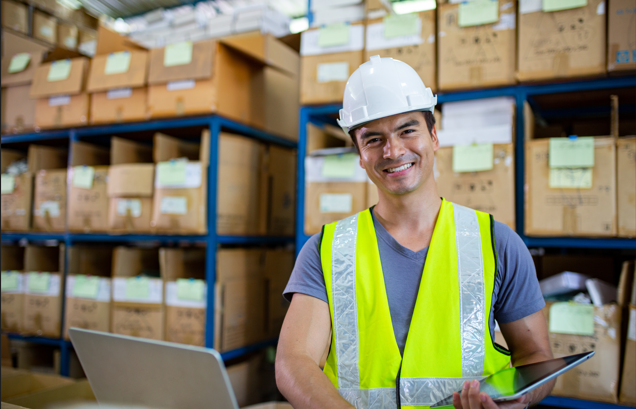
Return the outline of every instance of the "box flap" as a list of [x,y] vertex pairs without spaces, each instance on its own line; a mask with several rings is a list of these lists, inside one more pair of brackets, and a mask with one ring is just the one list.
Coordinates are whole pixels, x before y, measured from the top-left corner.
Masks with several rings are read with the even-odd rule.
[[153,193],[154,170],[155,164],[129,164],[111,165],[109,169],[108,194],[109,197],[124,197],[129,196],[140,197],[150,197]]
[[0,250],[0,270],[4,271],[9,270],[13,270],[22,271],[24,266],[24,247],[3,245]]
[[209,143],[210,133],[207,129],[202,131],[201,143],[188,142],[162,133],[156,133],[154,136],[154,144],[153,157],[155,163],[163,162],[184,157],[191,161],[199,161],[203,164],[207,165],[209,160]]
[[299,74],[300,60],[299,54],[290,47],[268,33],[264,35],[258,32],[251,32],[249,33],[241,34],[228,37],[219,40],[222,44],[226,45],[251,57],[269,65],[287,72],[296,76]]
[[49,50],[44,53],[43,62],[46,63],[59,60],[76,58],[85,57],[84,55],[78,52],[64,48],[60,47],[56,47]]
[[161,273],[162,277],[165,281],[175,281],[184,278],[192,278],[201,280],[205,280],[205,249],[188,249],[166,248],[161,248],[159,252]]
[[103,277],[111,277],[113,254],[113,248],[104,246],[89,246],[85,245],[75,246],[69,246],[69,255],[68,253],[69,266],[68,275],[91,275]]
[[66,79],[57,81],[48,81],[47,77],[53,63],[44,63],[38,67],[33,78],[30,94],[31,98],[38,98],[56,95],[74,95],[82,92],[85,78],[89,63],[87,58],[82,57],[71,59],[71,67],[69,75]]
[[30,37],[25,36],[12,31],[2,29],[2,44],[3,58],[23,52],[38,52],[42,53],[54,47],[49,44]]
[[164,67],[164,57],[165,47],[150,50],[150,65],[148,79],[149,84],[157,84],[183,80],[193,80],[210,78],[213,74],[214,56],[216,50],[217,42],[213,40],[195,42],[193,45],[191,62],[187,64]]
[[25,248],[25,260],[24,271],[27,272],[33,271],[50,272],[54,273],[63,271],[63,246],[55,247],[32,246],[30,245]]
[[79,166],[83,165],[92,166],[110,165],[110,152],[108,148],[98,146],[82,142],[72,142],[71,147],[71,166]]
[[63,148],[59,148],[36,145],[30,145],[28,152],[28,160],[29,172],[34,173],[34,174],[40,170],[51,169],[66,169],[68,165],[68,151]]
[[1,83],[2,87],[14,85],[21,85],[31,83],[35,74],[37,68],[40,64],[42,62],[43,56],[42,52],[36,51],[27,52],[30,54],[30,60],[24,71],[13,73],[9,73],[9,69],[12,59],[15,54],[8,55],[1,60]]
[[151,146],[114,136],[111,138],[110,161],[111,165],[139,163],[153,163],[153,150]]
[[97,92],[115,88],[134,87],[140,87],[145,85],[148,65],[148,52],[144,51],[130,51],[130,62],[128,70],[126,72],[115,74],[106,74],[105,69],[109,55],[100,55],[93,58],[88,79],[87,92]]
[[134,277],[142,274],[154,276],[160,274],[158,249],[154,248],[147,249],[123,247],[123,245],[115,248],[113,256],[113,277]]
[[5,173],[8,166],[15,162],[23,159],[27,157],[25,153],[19,151],[3,148],[0,152],[0,161],[1,165],[0,166],[1,170],[0,173]]
[[97,42],[95,56],[102,55],[106,55],[110,53],[124,51],[145,51],[147,49],[138,43],[127,37],[123,36],[116,32],[109,29],[102,25],[99,25],[97,33]]

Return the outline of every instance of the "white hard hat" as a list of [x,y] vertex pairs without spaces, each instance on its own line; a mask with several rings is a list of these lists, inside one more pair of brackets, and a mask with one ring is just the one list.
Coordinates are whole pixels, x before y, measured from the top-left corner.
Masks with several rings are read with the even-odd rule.
[[390,58],[381,58],[377,55],[371,57],[369,62],[362,64],[350,77],[345,88],[343,100],[343,107],[340,111],[340,117],[338,123],[345,133],[373,120],[398,114],[415,111],[433,111],[437,101],[430,88],[426,87],[416,71],[406,63]]

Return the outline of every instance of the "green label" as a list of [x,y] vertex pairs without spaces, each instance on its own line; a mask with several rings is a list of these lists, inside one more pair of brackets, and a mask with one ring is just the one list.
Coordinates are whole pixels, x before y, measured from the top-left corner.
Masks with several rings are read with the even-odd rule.
[[555,11],[571,9],[576,8],[587,6],[588,3],[587,0],[543,0],[542,4],[542,8],[544,12],[551,12]]
[[20,53],[13,56],[10,63],[8,70],[9,73],[16,73],[24,71],[30,62],[31,56],[29,53]]
[[187,161],[181,160],[175,160],[171,161],[157,163],[157,177],[159,185],[164,186],[181,185],[186,182],[186,167]]
[[419,15],[415,12],[410,14],[398,15],[392,15],[385,17],[383,21],[384,25],[384,38],[390,38],[414,35],[418,34],[418,23]]
[[37,292],[44,293],[48,292],[50,284],[50,274],[45,272],[28,272],[28,290],[32,292]]
[[15,271],[1,271],[1,291],[13,291],[18,290],[19,286],[19,273]]
[[349,42],[350,34],[350,25],[343,23],[328,25],[319,29],[319,33],[318,44],[321,47],[331,47],[346,44]]
[[549,188],[592,189],[592,168],[551,168],[549,176]]
[[131,55],[129,51],[124,51],[122,52],[110,53],[107,58],[106,64],[104,72],[107,75],[117,74],[124,73],[128,71],[130,65]]
[[494,151],[492,143],[483,143],[485,144],[462,145],[453,146],[453,156],[452,163],[454,172],[471,172],[491,170],[493,167],[493,153]]
[[205,281],[201,280],[191,279],[177,279],[177,298],[180,300],[199,301],[203,301],[203,298],[205,286]]
[[594,166],[594,137],[576,137],[564,138],[560,138],[550,138],[549,143],[549,164],[550,168],[585,168]]
[[461,27],[466,27],[487,24],[496,23],[499,19],[499,2],[496,0],[474,0],[461,3],[459,6],[459,10],[458,25]]
[[1,177],[1,194],[12,194],[15,188],[15,177],[12,175],[6,174],[2,174]]
[[93,184],[94,174],[94,168],[90,166],[75,166],[73,169],[73,176],[72,183],[74,187],[86,189],[91,189]]
[[95,276],[80,275],[76,275],[75,278],[72,294],[75,297],[92,299],[96,299],[98,294],[99,282],[99,277]]
[[190,64],[192,60],[193,46],[192,41],[186,41],[167,45],[164,50],[164,67],[183,65]]
[[150,279],[147,277],[138,276],[126,279],[125,295],[126,299],[148,299],[150,295]]
[[572,302],[562,302],[553,304],[550,308],[549,321],[549,332],[556,333],[580,335],[590,336],[594,335],[594,307],[591,305]]
[[352,153],[348,154],[324,156],[324,159],[322,171],[322,176],[329,178],[350,178],[354,176],[355,172],[355,167],[359,160],[359,156],[355,154]]
[[71,67],[71,59],[66,60],[52,61],[47,77],[47,81],[52,82],[56,81],[65,80],[70,77]]

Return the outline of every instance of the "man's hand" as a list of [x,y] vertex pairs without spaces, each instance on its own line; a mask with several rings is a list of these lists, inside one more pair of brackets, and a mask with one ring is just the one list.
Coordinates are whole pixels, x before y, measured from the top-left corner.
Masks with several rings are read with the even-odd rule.
[[530,399],[529,395],[525,395],[516,400],[496,403],[484,392],[480,393],[480,385],[479,381],[475,380],[471,382],[467,381],[465,382],[462,389],[461,395],[457,392],[453,392],[453,404],[456,409],[523,409],[530,403]]

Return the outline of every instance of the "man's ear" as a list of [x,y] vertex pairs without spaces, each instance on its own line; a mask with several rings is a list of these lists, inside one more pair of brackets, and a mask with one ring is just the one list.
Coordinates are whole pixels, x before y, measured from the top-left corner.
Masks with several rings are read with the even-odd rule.
[[439,141],[436,130],[435,125],[433,125],[433,126],[430,133],[431,133],[431,137],[433,145],[433,150],[436,152],[439,148]]

